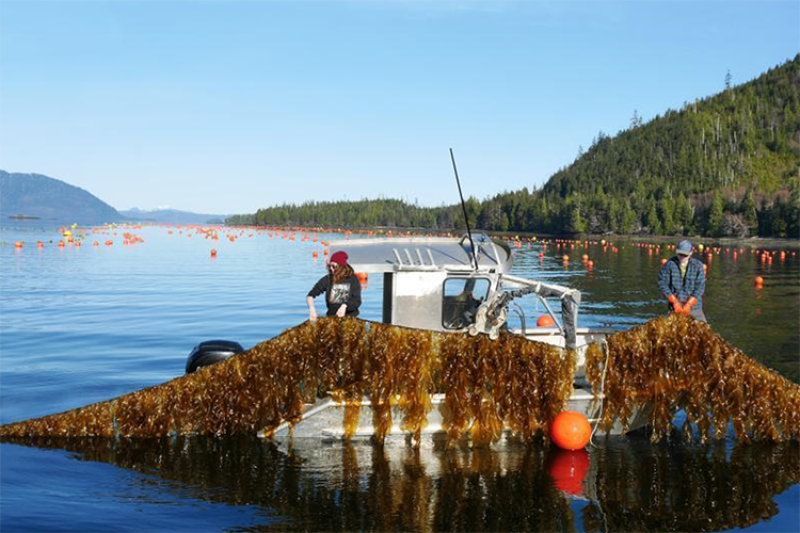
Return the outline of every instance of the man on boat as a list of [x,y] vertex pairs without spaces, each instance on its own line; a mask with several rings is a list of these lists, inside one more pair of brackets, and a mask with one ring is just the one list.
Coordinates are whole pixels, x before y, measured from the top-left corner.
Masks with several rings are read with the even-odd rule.
[[670,310],[675,313],[688,315],[707,323],[702,306],[702,299],[705,288],[705,275],[702,262],[692,257],[692,242],[683,239],[676,247],[676,255],[669,259],[660,271],[658,279],[658,287],[668,301]]

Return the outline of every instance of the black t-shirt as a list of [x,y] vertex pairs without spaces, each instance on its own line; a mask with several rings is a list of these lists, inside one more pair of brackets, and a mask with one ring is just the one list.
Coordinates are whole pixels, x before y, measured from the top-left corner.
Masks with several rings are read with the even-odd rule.
[[357,277],[352,275],[338,283],[331,285],[331,276],[326,275],[317,282],[307,295],[315,298],[324,293],[326,294],[326,302],[328,309],[327,316],[334,316],[341,305],[347,304],[346,316],[358,316],[358,310],[361,304],[361,286]]

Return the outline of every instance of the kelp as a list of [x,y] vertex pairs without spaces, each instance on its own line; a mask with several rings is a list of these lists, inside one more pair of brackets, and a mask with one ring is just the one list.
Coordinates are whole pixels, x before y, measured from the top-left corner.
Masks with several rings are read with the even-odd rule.
[[716,438],[725,436],[730,422],[737,437],[742,441],[796,439],[800,434],[800,387],[773,371],[752,360],[711,330],[708,324],[681,315],[668,315],[606,338],[607,347],[595,343],[588,348],[586,358],[586,375],[594,390],[596,400],[602,404],[601,428],[608,430],[617,418],[625,425],[633,412],[640,408],[652,408],[650,423],[654,442],[670,434],[673,428],[672,421],[677,410],[682,409],[687,413],[684,435],[691,439],[694,427],[704,443],[713,433]]
[[393,426],[393,411],[402,416],[397,425],[419,441],[432,407],[431,394],[445,393],[444,429],[452,441],[469,430],[475,442],[486,443],[497,440],[504,425],[530,439],[565,406],[571,392],[575,361],[574,353],[504,332],[497,341],[454,333],[445,334],[349,319],[323,319],[303,324],[230,359],[188,375],[105,402],[49,416],[0,426],[0,436],[74,436],[157,437],[195,434],[216,436],[263,433],[268,436],[283,423],[297,424],[307,406],[326,396],[346,405],[343,423],[345,438],[353,435],[359,426],[361,401],[367,396],[372,408],[375,440],[382,442]]

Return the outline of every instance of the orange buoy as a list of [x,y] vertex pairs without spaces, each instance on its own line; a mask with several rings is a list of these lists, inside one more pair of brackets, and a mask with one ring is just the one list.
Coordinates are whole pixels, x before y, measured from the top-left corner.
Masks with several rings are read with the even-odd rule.
[[592,260],[588,260],[590,261],[587,261],[586,265],[589,270],[592,270],[594,265],[594,263]]
[[314,259],[318,258],[318,250],[317,252],[316,250],[312,252],[312,256]]
[[754,281],[754,282],[756,286],[763,286],[764,282],[764,281],[763,277],[757,275]]
[[99,242],[98,241],[94,241],[93,244],[93,246],[99,246]]
[[23,243],[22,241],[18,241],[16,242],[15,243],[15,248],[20,249],[23,247]]
[[64,241],[59,241],[57,245],[60,248],[64,248],[65,246],[65,245]]
[[663,266],[667,264],[668,260],[669,259],[663,258],[662,258],[660,262],[661,265]]
[[565,262],[568,262],[569,260],[569,255],[566,255],[566,254],[562,256],[562,260]]
[[549,315],[541,315],[537,321],[537,327],[554,327],[555,323],[554,319]]
[[548,471],[556,488],[571,495],[578,496],[582,496],[584,488],[583,483],[588,472],[590,464],[590,458],[586,450],[577,450],[573,451],[565,450],[555,451],[555,456],[550,465]]
[[360,272],[355,274],[361,283],[366,283],[368,280],[368,274],[366,273],[360,273]]
[[211,257],[213,258],[217,257],[217,250],[215,249],[211,249],[210,254]]
[[38,241],[37,244],[37,248],[42,248],[44,247],[44,243],[42,241]]
[[561,448],[567,450],[576,450],[583,449],[588,444],[591,437],[591,427],[585,415],[575,411],[563,411],[556,416],[551,425],[550,432],[551,438],[554,443]]

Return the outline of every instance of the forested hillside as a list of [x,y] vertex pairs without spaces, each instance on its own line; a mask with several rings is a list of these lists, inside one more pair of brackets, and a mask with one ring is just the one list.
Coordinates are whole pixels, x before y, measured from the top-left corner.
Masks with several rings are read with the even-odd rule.
[[[550,233],[698,234],[710,236],[752,236],[800,237],[800,189],[798,185],[800,162],[800,55],[743,85],[731,87],[729,75],[722,93],[686,104],[680,111],[671,110],[644,124],[635,112],[629,128],[612,137],[600,132],[586,151],[580,150],[575,161],[552,176],[542,189],[502,193],[482,201],[470,199],[467,210],[477,227],[488,230],[545,232]],[[256,214],[231,217],[229,223],[353,226],[387,225],[441,228],[460,226],[460,211],[454,206],[426,208],[397,201],[381,199],[352,202],[309,203],[299,206],[287,205],[259,210]]]

